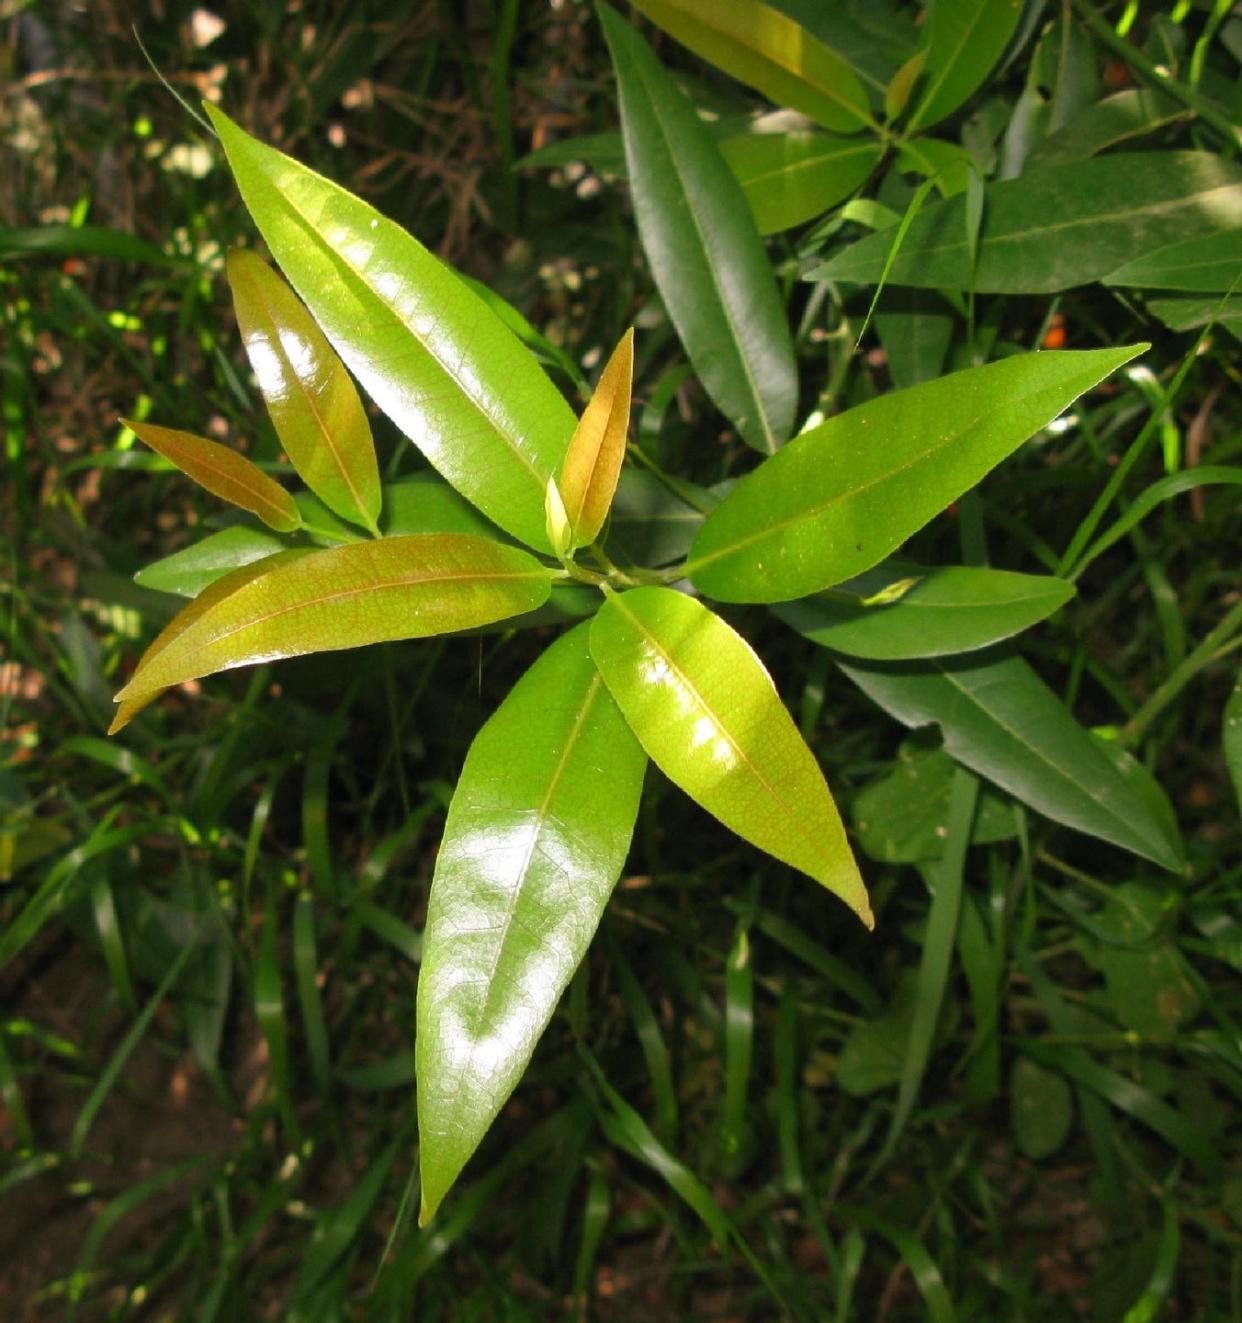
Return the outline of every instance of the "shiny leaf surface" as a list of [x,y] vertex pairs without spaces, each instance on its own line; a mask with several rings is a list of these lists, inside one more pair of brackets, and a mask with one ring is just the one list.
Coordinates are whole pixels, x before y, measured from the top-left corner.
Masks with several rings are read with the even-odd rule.
[[238,524],[218,531],[187,547],[145,567],[134,575],[135,584],[151,589],[196,598],[211,584],[233,571],[284,550],[288,544],[271,533],[245,524]]
[[919,663],[869,663],[837,661],[843,671],[885,711],[908,726],[940,725],[947,750],[961,763],[988,778],[1051,819],[1135,853],[1173,871],[1181,871],[1183,855],[1179,837],[1147,803],[1152,787],[1139,788],[1115,765],[1026,662],[1019,658],[987,654],[976,657]]
[[211,493],[255,515],[275,531],[288,532],[300,527],[301,518],[292,496],[248,459],[224,445],[188,432],[122,419],[146,444]]
[[666,588],[648,587],[609,597],[591,625],[591,652],[612,694],[647,753],[673,782],[740,836],[816,879],[843,899],[869,927],[873,922],[867,897],[840,818],[817,761],[798,732],[763,665],[748,644],[730,626],[697,601]]
[[565,634],[530,668],[475,738],[453,797],[432,883],[417,1000],[416,1060],[423,1223],[437,1207],[518,1081],[559,1000],[588,946],[627,855],[647,760],[603,683],[588,649],[588,625]]
[[707,5],[698,0],[635,0],[636,8],[695,53],[765,95],[777,105],[796,109],[827,128],[847,132],[857,130],[871,120],[866,92],[846,63],[802,26],[759,0],[719,0]]
[[247,206],[275,259],[347,366],[379,406],[422,451],[441,474],[497,524],[532,547],[546,551],[543,504],[546,480],[558,469],[574,425],[573,412],[526,349],[476,294],[411,236],[361,200],[288,157],[250,137],[217,109],[207,106]]
[[718,144],[724,159],[742,187],[760,233],[765,235],[785,230],[819,216],[854,191],[868,177],[882,157],[882,146],[874,139],[847,139],[815,132],[763,133],[735,135]]
[[631,328],[624,335],[611,356],[581,417],[565,457],[559,484],[571,533],[570,549],[591,544],[599,534],[611,506],[625,453],[629,420],[633,367],[633,332]]
[[885,395],[832,418],[802,435],[743,479],[705,521],[692,546],[689,576],[702,591],[722,601],[782,602],[828,588],[877,564],[1081,394],[1142,350],[1142,345],[1116,349],[1019,355]]
[[303,481],[333,512],[378,534],[376,523],[381,501],[380,481],[370,426],[351,377],[311,316],[286,283],[258,255],[237,248],[228,254],[227,272],[243,342],[280,442]]
[[982,83],[1002,55],[1022,13],[1022,0],[934,0],[929,8],[927,21],[928,43],[921,93],[909,122],[910,129],[925,128],[942,120],[965,102]]
[[[929,570],[891,560],[831,591],[773,607],[776,616],[812,641],[850,656],[875,660],[905,660],[969,652],[1008,638],[1055,612],[1075,595],[1074,585],[1062,579],[974,567],[942,567]],[[911,584],[892,601],[875,601],[890,585]]]
[[[1030,169],[1019,177],[987,185],[974,288],[981,293],[1049,293],[1098,280],[1139,257],[1173,242],[1209,237],[1224,229],[1242,227],[1242,166],[1221,156],[1198,152],[1121,153],[1122,154]],[[909,229],[887,276],[888,283],[926,288],[969,288],[971,273],[964,195],[924,207]],[[870,284],[878,280],[892,249],[893,231],[886,230],[859,241],[809,273],[810,277]]]
[[[136,674],[155,664],[157,658],[175,644],[206,614],[241,588],[280,566],[290,564],[311,553],[309,549],[290,549],[271,554],[238,567],[217,578],[175,616],[148,647],[139,661]],[[165,686],[142,690],[137,696],[122,700],[107,733],[112,736],[125,727],[134,717],[163,692]]]
[[765,453],[774,452],[791,432],[797,399],[797,373],[789,330],[770,266],[743,194],[693,107],[638,34],[610,8],[601,5],[600,12],[617,75],[628,168],[637,222],[652,274],[687,353],[709,395],[748,443]]
[[427,534],[360,542],[318,551],[257,577],[202,614],[181,636],[139,670],[118,696],[123,699],[234,667],[281,658],[384,641],[422,637],[478,626],[534,609],[549,598],[550,573],[524,551],[467,535]]

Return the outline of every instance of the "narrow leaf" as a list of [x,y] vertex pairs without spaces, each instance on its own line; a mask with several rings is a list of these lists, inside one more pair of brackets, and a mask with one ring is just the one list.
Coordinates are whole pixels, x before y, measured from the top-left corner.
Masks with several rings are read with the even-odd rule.
[[689,576],[702,591],[722,601],[780,602],[822,590],[872,567],[958,497],[1081,394],[1144,349],[1142,345],[1103,350],[1027,354],[972,368],[880,397],[804,433],[742,480],[705,521],[692,546]]
[[[240,588],[269,573],[278,566],[292,563],[312,552],[307,548],[280,551],[244,564],[215,579],[175,616],[148,647],[139,662],[136,674],[153,665],[158,657],[176,642],[210,610],[228,598]],[[163,687],[142,691],[138,696],[122,700],[107,733],[111,735],[118,733],[141,711],[159,696]]]
[[927,58],[924,73],[924,91],[909,121],[909,129],[925,128],[942,120],[963,104],[983,82],[1002,55],[1023,10],[1022,0],[934,0],[929,9]]
[[1151,813],[1145,796],[1099,748],[1037,674],[1021,658],[991,655],[902,664],[838,662],[845,674],[882,708],[907,726],[940,725],[947,750],[961,763],[987,777],[1049,818],[1118,846],[1178,873],[1182,867],[1181,841],[1166,828],[1161,815]]
[[555,479],[549,476],[546,488],[545,499],[545,522],[548,538],[554,553],[559,558],[563,558],[569,553],[572,543],[572,531],[569,519],[560,490]]
[[869,927],[874,925],[865,890],[839,816],[818,764],[797,730],[761,661],[742,637],[701,603],[667,588],[649,587],[609,597],[591,625],[591,652],[609,688],[644,749],[671,780],[737,834],[817,880],[841,897]]
[[301,526],[301,518],[292,496],[248,459],[224,445],[190,433],[128,420],[122,420],[141,440],[212,494],[254,514],[275,530],[287,533]]
[[1116,269],[1103,278],[1103,283],[1111,285],[1128,285],[1199,292],[1223,292],[1235,288],[1242,277],[1242,228],[1234,228],[1214,234],[1173,243],[1146,254]]
[[571,531],[570,548],[588,545],[596,540],[611,507],[625,453],[630,410],[633,364],[633,332],[631,328],[623,336],[604,369],[595,390],[580,419],[566,454],[559,485]]
[[584,956],[625,859],[638,806],[646,759],[604,685],[590,655],[586,624],[563,636],[531,667],[474,739],[451,804],[431,889],[417,1004],[416,1060],[423,1223],[431,1217],[519,1079],[572,974]]
[[883,155],[880,143],[872,139],[844,139],[820,132],[794,132],[780,133],[756,132],[729,137],[718,144],[722,155],[743,190],[760,233],[767,235],[785,230],[817,217],[845,198],[867,179]]
[[134,575],[134,582],[143,587],[194,598],[212,583],[236,569],[284,550],[288,544],[273,534],[246,524],[236,524],[213,533],[202,540],[145,567]]
[[1241,671],[1225,707],[1222,730],[1222,743],[1226,764],[1238,803],[1240,813],[1242,813],[1242,673]]
[[[1210,153],[1185,152],[1121,153],[1096,159],[1044,166],[987,186],[974,287],[980,293],[1049,293],[1098,280],[1149,252],[1177,241],[1205,238],[1242,225],[1242,165]],[[911,228],[887,277],[891,283],[926,288],[969,288],[971,281],[970,248],[965,220],[966,197],[957,196],[925,208]],[[878,279],[892,245],[891,233],[882,231],[852,245],[809,273],[807,277],[870,284]]]
[[607,6],[599,9],[617,75],[627,159],[637,223],[654,279],[687,353],[710,396],[750,444],[765,453],[773,453],[792,431],[798,382],[791,338],[776,284],[744,196],[690,102],[634,30]]
[[547,551],[543,506],[546,481],[558,468],[574,425],[571,410],[536,361],[480,298],[415,239],[358,198],[281,153],[254,140],[210,103],[206,108],[220,136],[244,200],[275,259],[349,369],[376,402],[451,484],[508,532],[537,549]]
[[[944,567],[926,570],[894,560],[824,593],[773,607],[776,616],[812,641],[854,657],[876,660],[904,660],[970,652],[1006,639],[1052,614],[1074,596],[1074,585],[1062,579],[974,567]],[[874,600],[893,584],[910,583],[910,587],[893,600]]]
[[359,542],[312,553],[257,577],[205,612],[193,625],[134,676],[117,697],[121,700],[220,671],[257,662],[384,641],[422,637],[475,627],[537,608],[549,598],[551,573],[525,552],[470,535],[428,534]]
[[1133,88],[1114,94],[1081,111],[1066,124],[1040,142],[1030,155],[1030,165],[1042,165],[1087,158],[1130,138],[1150,133],[1168,124],[1193,117],[1193,111],[1174,98],[1151,88]]
[[376,525],[381,500],[379,475],[370,426],[351,378],[310,314],[285,282],[257,254],[234,248],[227,257],[227,272],[243,341],[280,442],[303,481],[334,512],[379,534]]
[[844,61],[797,22],[759,0],[721,0],[708,6],[699,0],[634,0],[638,9],[692,51],[760,92],[777,105],[794,108],[829,129],[850,132],[870,123],[869,103],[863,87]]

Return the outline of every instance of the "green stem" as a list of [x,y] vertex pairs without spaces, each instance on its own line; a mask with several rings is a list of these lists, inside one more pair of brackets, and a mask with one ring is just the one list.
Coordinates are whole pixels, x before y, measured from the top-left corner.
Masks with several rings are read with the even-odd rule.
[[1121,730],[1121,743],[1128,745],[1136,743],[1153,721],[1180,693],[1199,671],[1214,661],[1222,654],[1242,642],[1242,637],[1232,638],[1237,631],[1242,630],[1242,599],[1234,604],[1218,624],[1153,693]]

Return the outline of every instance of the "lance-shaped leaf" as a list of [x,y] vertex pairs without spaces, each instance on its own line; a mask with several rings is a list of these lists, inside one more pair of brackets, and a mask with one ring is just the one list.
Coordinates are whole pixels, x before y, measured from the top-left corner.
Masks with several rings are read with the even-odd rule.
[[854,657],[876,660],[905,660],[969,652],[1008,638],[1052,614],[1074,596],[1074,585],[1062,579],[976,567],[944,567],[925,569],[893,559],[827,592],[773,607],[776,616],[816,643]]
[[[980,293],[1049,293],[1098,280],[1151,251],[1176,241],[1202,238],[1242,226],[1242,166],[1220,155],[1188,152],[1121,153],[1090,160],[1032,168],[1017,178],[987,185],[973,286]],[[927,288],[969,288],[972,276],[964,194],[924,207],[908,230],[886,276],[887,283]],[[854,244],[808,273],[808,277],[871,284],[879,280],[891,254],[894,231],[889,228]]]
[[206,108],[220,137],[244,200],[276,261],[345,363],[374,400],[451,484],[508,532],[537,549],[547,552],[543,508],[546,480],[558,470],[574,424],[572,411],[530,354],[479,297],[414,238],[358,198],[281,153],[254,140],[210,103]]
[[283,279],[254,253],[234,248],[227,257],[227,272],[244,344],[279,439],[294,467],[310,489],[334,512],[379,534],[376,523],[381,503],[380,480],[370,426],[352,379],[309,313]]
[[766,96],[777,105],[796,109],[827,128],[851,132],[870,122],[869,102],[863,87],[846,63],[797,22],[760,0],[718,0],[708,5],[699,0],[634,0],[638,9],[691,50]]
[[1145,348],[1140,345],[1105,350],[1026,354],[969,369],[880,397],[805,432],[743,479],[705,521],[694,542],[688,565],[692,581],[704,592],[722,601],[781,602],[826,589],[871,567],[895,549],[1085,391]]
[[740,836],[813,877],[844,900],[869,927],[874,925],[866,893],[840,818],[817,761],[798,732],[761,661],[742,637],[703,604],[667,588],[646,587],[609,597],[591,625],[591,652],[612,694],[647,753],[673,782]]
[[630,409],[633,365],[633,332],[631,328],[624,335],[611,356],[581,417],[565,457],[559,487],[571,532],[570,549],[594,543],[610,510],[625,453]]
[[924,128],[940,121],[964,103],[981,84],[1002,55],[1023,10],[1022,0],[934,0],[929,9],[927,57],[923,72],[923,90],[909,121],[909,129]]
[[1175,827],[1170,827],[1168,812],[1152,812],[1151,794],[1163,797],[1151,781],[1140,788],[1105,754],[1025,661],[1017,657],[983,654],[977,657],[890,664],[837,661],[843,671],[884,710],[908,726],[940,725],[947,750],[963,764],[991,780],[1048,817],[1179,872],[1184,854]]
[[117,697],[122,700],[190,679],[252,663],[379,642],[429,636],[478,626],[534,609],[549,598],[551,573],[526,552],[471,535],[425,534],[358,542],[315,552],[257,577],[211,608],[138,672]]
[[233,571],[286,549],[287,543],[269,532],[246,524],[237,524],[211,534],[202,540],[145,567],[134,575],[135,584],[151,589],[196,598],[211,584]]
[[[199,619],[242,587],[279,566],[292,563],[305,556],[313,554],[310,548],[297,548],[271,553],[226,572],[212,582],[170,621],[146,650],[139,662],[137,671],[141,672],[155,662],[156,658],[180,639]],[[107,733],[113,735],[120,731],[140,712],[163,692],[163,688],[154,688],[134,697],[122,700]]]
[[627,855],[647,759],[606,689],[589,653],[587,624],[565,634],[530,668],[477,735],[470,749],[450,807],[431,889],[417,999],[416,1061],[423,1223],[430,1218],[517,1083],[563,992],[586,951]]
[[146,444],[211,493],[255,515],[276,531],[287,532],[300,527],[301,517],[292,496],[278,483],[241,454],[221,444],[187,432],[129,420],[121,420]]
[[874,139],[844,139],[820,132],[794,132],[780,133],[757,132],[729,137],[718,144],[723,157],[742,187],[761,235],[775,233],[813,219],[846,197],[868,177],[883,155],[882,145]]
[[1238,287],[1242,274],[1242,228],[1235,228],[1212,235],[1174,243],[1158,249],[1128,263],[1104,277],[1104,283],[1112,285],[1128,285],[1201,292],[1222,292]]
[[706,390],[748,443],[765,453],[772,453],[791,433],[797,398],[797,374],[791,338],[773,274],[743,194],[695,110],[637,32],[607,6],[600,5],[600,15],[616,69],[629,175],[640,236],[656,283],[673,323]]

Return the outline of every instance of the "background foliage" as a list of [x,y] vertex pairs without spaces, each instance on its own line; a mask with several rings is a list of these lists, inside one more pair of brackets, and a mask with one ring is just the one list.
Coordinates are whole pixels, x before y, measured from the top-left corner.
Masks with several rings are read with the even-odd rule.
[[[250,231],[220,157],[160,86],[135,48],[128,6],[4,5],[0,125],[5,581],[0,847],[0,1099],[3,1103],[0,1300],[22,1318],[554,1318],[1034,1318],[1229,1318],[1242,1311],[1242,1176],[1237,1165],[1240,825],[1220,732],[1238,661],[1219,625],[1237,603],[1242,548],[1234,489],[1183,491],[1089,566],[1079,598],[1024,638],[1024,654],[1088,726],[1123,727],[1173,799],[1192,862],[1187,883],[1014,809],[991,789],[974,800],[935,739],[903,736],[791,632],[752,607],[739,610],[838,792],[882,920],[874,937],[802,879],[729,837],[649,771],[635,846],[597,942],[519,1088],[435,1226],[416,1229],[410,1038],[427,887],[448,799],[472,735],[548,638],[518,634],[382,647],[230,675],[154,707],[121,744],[104,742],[116,685],[176,604],[131,575],[211,527],[219,508],[136,447],[118,417],[149,417],[247,441],[251,458],[274,464],[279,450],[246,376],[223,278],[224,251]],[[382,5],[153,9],[138,25],[154,61],[187,97],[216,96],[245,127],[350,187],[517,305],[550,342],[566,386],[593,376],[638,307],[636,438],[653,461],[709,485],[736,469],[741,447],[687,373],[641,261],[615,141],[616,89],[597,21],[587,6],[446,3],[397,19]],[[1053,298],[981,296],[973,314],[984,334],[1031,347],[1156,342],[1138,372],[989,478],[979,514],[998,565],[1052,569],[1194,341],[1129,293],[1093,286]],[[1099,95],[1145,84],[1083,8],[1030,5],[1022,48],[968,112],[1046,139]],[[827,304],[796,283],[796,237],[774,237],[804,380],[826,414],[901,380],[912,326],[935,339],[940,306],[895,291],[856,354],[866,300]],[[1238,459],[1238,342],[1214,329],[1121,501],[1180,468]],[[1237,109],[1237,33],[1227,5],[1131,6],[1139,59],[1177,69],[1228,115]],[[667,39],[659,55],[717,116],[738,115],[748,97]],[[946,837],[964,850],[961,924],[947,931],[929,901]],[[1184,106],[1155,127],[1148,150],[1221,146]],[[919,17],[912,3],[861,29],[880,69]],[[966,528],[948,518],[924,533],[918,551],[955,561]],[[415,454],[376,416],[382,473],[411,472]],[[919,1014],[929,977],[949,986],[938,1022]],[[521,154],[543,147],[543,168],[512,169]]]

